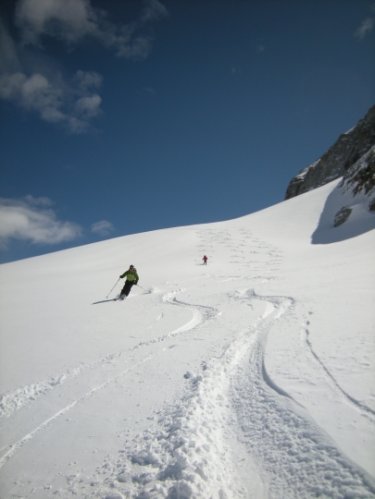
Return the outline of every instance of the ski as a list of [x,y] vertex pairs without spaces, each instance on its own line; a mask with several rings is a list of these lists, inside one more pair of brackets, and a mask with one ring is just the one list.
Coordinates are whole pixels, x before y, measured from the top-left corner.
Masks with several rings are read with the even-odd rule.
[[111,302],[118,301],[118,298],[113,298],[115,299],[108,299],[97,301],[92,303],[92,305],[97,304],[107,303]]

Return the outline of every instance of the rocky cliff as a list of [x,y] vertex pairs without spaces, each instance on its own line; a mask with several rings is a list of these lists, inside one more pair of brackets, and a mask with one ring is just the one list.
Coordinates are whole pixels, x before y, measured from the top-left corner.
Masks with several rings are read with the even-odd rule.
[[[359,161],[375,144],[375,105],[368,112],[364,118],[360,120],[356,126],[346,133],[342,134],[331,148],[316,162],[306,168],[291,180],[287,189],[285,199],[288,199],[328,183],[337,178],[348,175],[353,179],[353,174],[351,170]],[[374,172],[374,161],[369,158],[369,166],[365,173],[358,174],[358,178],[352,181],[352,184],[359,180],[360,175],[368,176],[367,182],[374,187],[375,183]]]

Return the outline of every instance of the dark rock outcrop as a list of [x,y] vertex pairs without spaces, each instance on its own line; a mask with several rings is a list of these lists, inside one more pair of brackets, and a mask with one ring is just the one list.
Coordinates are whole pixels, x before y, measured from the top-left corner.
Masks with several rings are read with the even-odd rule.
[[351,188],[354,195],[361,193],[368,194],[375,186],[375,147],[374,145],[367,153],[362,156],[361,160],[351,167],[344,176],[342,183]]
[[[352,129],[346,133],[341,135],[334,145],[316,162],[306,168],[295,177],[291,181],[288,186],[285,198],[285,200],[326,184],[346,174],[351,167],[375,144],[375,106],[373,106],[362,120]],[[364,177],[362,182],[366,183],[366,178],[371,175],[371,170],[369,173],[365,172],[359,173]]]
[[311,240],[312,244],[328,244],[345,240],[375,230],[375,144],[357,161],[352,165],[342,177],[339,182],[335,182],[330,190],[322,208],[317,227],[314,232]]
[[[372,146],[344,175],[339,186],[347,192],[350,191],[354,199],[358,199],[362,195],[367,197],[371,196],[375,191],[375,146]],[[352,207],[344,206],[335,214],[334,225],[336,227],[347,221],[352,212]],[[375,208],[373,199],[368,204],[368,210],[373,212]]]
[[349,207],[342,207],[336,214],[334,218],[334,227],[341,225],[346,222],[346,221],[349,217],[352,211],[353,210]]

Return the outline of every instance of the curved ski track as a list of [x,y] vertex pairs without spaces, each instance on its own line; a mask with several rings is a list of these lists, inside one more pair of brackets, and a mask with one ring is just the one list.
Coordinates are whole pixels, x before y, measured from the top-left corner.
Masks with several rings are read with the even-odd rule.
[[[50,396],[52,392],[59,391],[59,398],[64,385],[74,378],[81,377],[89,371],[85,385],[90,385],[92,371],[103,370],[102,378],[105,380],[93,386],[84,386],[82,395],[72,400],[64,406],[59,408],[52,414],[47,417],[17,440],[4,446],[0,450],[0,469],[29,441],[59,418],[71,410],[78,404],[82,403],[97,392],[105,388],[141,365],[155,357],[156,353],[147,355],[142,360],[124,368],[122,366],[126,356],[130,353],[142,347],[163,342],[178,335],[192,330],[216,315],[216,310],[212,307],[192,305],[193,311],[193,318],[176,329],[151,340],[141,342],[129,349],[108,355],[94,362],[80,365],[40,383],[25,386],[2,396],[0,404],[0,417],[5,419],[2,430],[5,436],[7,432],[7,426],[11,427],[13,423],[11,416],[21,409],[28,409],[32,413],[35,404],[44,396]],[[188,303],[179,302],[175,297],[179,290],[167,293],[163,296],[162,302],[172,305],[178,304],[182,306],[191,307]]]
[[333,441],[310,418],[306,411],[287,394],[273,383],[266,371],[264,358],[267,336],[276,323],[293,303],[290,298],[276,297],[266,297],[275,306],[274,310],[258,327],[253,347],[247,356],[234,366],[231,375],[231,399],[236,408],[237,417],[241,428],[241,440],[262,465],[269,481],[269,498],[285,497],[298,499],[316,497],[332,497],[336,498],[353,497],[375,497],[375,486],[373,478],[353,463],[337,449]]
[[[291,297],[259,296],[251,289],[246,292],[239,290],[232,298],[248,304],[258,299],[266,304],[266,311],[248,330],[238,332],[237,338],[231,343],[220,358],[205,362],[201,373],[187,376],[190,384],[179,404],[166,410],[160,415],[158,430],[150,431],[131,442],[127,441],[117,462],[107,463],[111,471],[106,474],[97,497],[102,497],[105,490],[113,492],[115,497],[135,497],[144,499],[211,498],[242,498],[257,497],[299,499],[315,497],[346,498],[375,498],[375,484],[372,478],[340,452],[327,434],[319,428],[301,406],[272,380],[266,369],[265,350],[268,334],[296,304]],[[227,231],[202,231],[201,251],[208,252],[217,242],[226,244],[232,256],[232,263],[241,264],[243,271],[251,267],[250,279],[260,279],[264,282],[272,278],[282,255],[274,248],[256,239],[245,229],[239,230],[239,238],[235,243]],[[235,466],[240,460],[233,447],[233,441],[240,441],[249,456],[241,458],[258,478],[258,484],[251,490],[242,486]],[[253,257],[266,252],[270,257],[270,265],[256,268]],[[242,272],[229,278],[223,275],[221,281],[245,279]],[[251,255],[249,260],[249,247],[253,248]],[[173,298],[175,304],[184,304]],[[260,469],[255,468],[253,457]]]
[[[249,327],[240,331],[219,358],[214,358],[202,364],[199,374],[186,373],[187,387],[179,403],[160,412],[158,427],[126,443],[117,460],[110,459],[98,470],[94,490],[91,483],[79,477],[68,484],[71,495],[85,498],[189,499],[235,499],[253,497],[300,499],[315,497],[346,498],[375,498],[375,485],[372,478],[342,454],[327,435],[314,423],[304,409],[273,381],[267,371],[265,359],[267,336],[295,305],[292,297],[260,296],[251,289],[227,297],[246,305],[261,301],[265,306],[265,312]],[[3,418],[7,419],[21,408],[32,410],[33,404],[64,386],[70,379],[92,371],[103,370],[102,382],[89,386],[90,375],[80,396],[67,402],[16,441],[1,449],[0,468],[13,457],[15,453],[60,417],[133,369],[154,357],[158,353],[150,354],[124,369],[123,360],[128,350],[107,356],[91,364],[83,365],[39,384],[22,388],[2,398],[0,407]],[[248,246],[253,246],[252,256],[267,251],[272,260],[265,270],[264,261],[258,269],[252,261],[252,279],[271,280],[281,255],[272,247],[252,237],[246,229],[240,229],[235,245],[229,232],[212,230],[202,232],[201,248],[207,250],[218,242],[226,244],[233,263],[249,267]],[[191,304],[177,300],[177,291],[164,295],[163,300],[168,305],[192,308],[194,316],[179,328],[151,340],[140,342],[129,351],[157,343],[162,343],[175,336],[198,328],[217,317],[220,311],[212,307]],[[240,455],[258,479],[250,495],[239,478],[235,464],[239,444],[243,451]],[[341,393],[362,409],[367,410],[342,389],[313,349],[307,331],[306,343],[317,362]],[[240,271],[232,279],[245,279]]]
[[344,389],[342,387],[334,376],[314,349],[310,337],[310,330],[306,327],[304,331],[305,333],[305,340],[308,348],[312,356],[326,374],[327,376],[332,382],[335,387],[345,398],[349,403],[353,404],[354,407],[361,410],[366,417],[368,417],[371,421],[375,421],[375,411],[362,402],[352,396]]
[[[150,430],[135,440],[127,443],[117,462],[111,464],[112,471],[101,484],[109,490],[115,483],[116,497],[137,497],[145,499],[180,498],[231,498],[266,497],[278,499],[282,497],[300,499],[315,497],[350,498],[375,498],[375,486],[372,478],[339,452],[331,440],[311,419],[301,406],[272,380],[267,371],[265,361],[265,347],[269,332],[295,304],[291,297],[259,296],[252,290],[240,293],[232,298],[243,301],[263,301],[266,305],[265,312],[254,325],[241,332],[220,357],[204,364],[202,372],[197,375],[188,374],[189,386],[179,404],[166,410],[159,418],[159,425],[156,431]],[[238,439],[249,454],[248,466],[252,466],[251,455],[260,467],[258,484],[253,495],[241,485],[235,465],[238,455],[233,455],[233,440]],[[104,496],[102,487],[95,498]],[[174,299],[175,304],[184,304]],[[238,425],[242,430],[237,433]]]

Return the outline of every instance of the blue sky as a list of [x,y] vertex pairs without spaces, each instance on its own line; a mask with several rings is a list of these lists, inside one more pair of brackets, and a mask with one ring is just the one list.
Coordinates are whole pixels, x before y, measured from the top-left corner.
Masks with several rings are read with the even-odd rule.
[[253,1],[240,0],[4,0],[0,8],[0,119],[1,174],[0,183],[0,263],[109,238],[161,228],[230,219],[262,209],[283,200],[289,179],[321,156],[339,135],[355,125],[375,102],[375,1],[360,0]]

